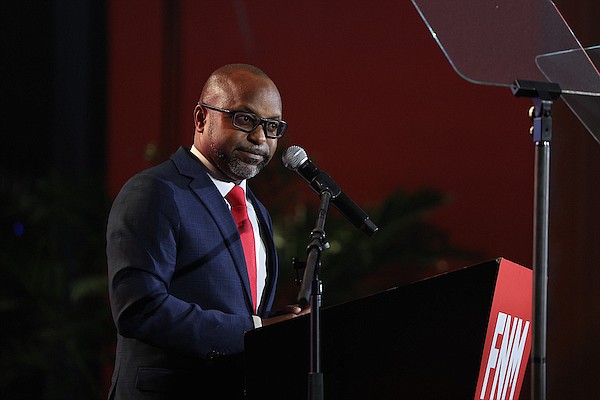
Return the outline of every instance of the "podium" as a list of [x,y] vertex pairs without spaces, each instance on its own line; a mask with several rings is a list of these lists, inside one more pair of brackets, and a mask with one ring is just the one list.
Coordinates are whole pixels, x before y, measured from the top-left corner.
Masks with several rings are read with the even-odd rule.
[[[321,309],[321,355],[324,384],[325,400],[372,399],[518,399],[529,357],[531,338],[532,271],[502,257],[378,293],[361,299]],[[309,360],[309,320],[307,315],[245,333],[245,386],[247,399],[307,399]]]

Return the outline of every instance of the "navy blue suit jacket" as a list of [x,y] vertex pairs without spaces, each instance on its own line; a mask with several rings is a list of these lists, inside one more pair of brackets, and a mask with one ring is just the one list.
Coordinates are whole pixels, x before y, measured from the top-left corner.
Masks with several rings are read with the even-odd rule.
[[[180,148],[168,161],[137,174],[125,184],[113,203],[107,225],[107,248],[109,295],[113,319],[117,328],[117,347],[111,394],[115,398],[146,398],[143,394],[172,391],[190,378],[196,387],[209,376],[206,371],[214,355],[243,353],[243,333],[253,328],[251,297],[243,250],[236,225],[225,201],[210,179],[204,166],[186,149]],[[277,276],[277,261],[270,217],[265,208],[248,189],[248,196],[256,209],[261,235],[267,250],[267,282],[258,314],[263,318],[269,315],[274,299]]]

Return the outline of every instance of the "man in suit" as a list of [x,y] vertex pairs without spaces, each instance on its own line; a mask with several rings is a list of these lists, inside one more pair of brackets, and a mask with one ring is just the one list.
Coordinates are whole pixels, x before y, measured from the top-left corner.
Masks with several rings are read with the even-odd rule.
[[[116,359],[109,399],[200,399],[212,392],[220,398],[243,398],[243,378],[242,357],[244,332],[309,312],[292,305],[276,317],[271,317],[278,271],[270,215],[246,184],[246,180],[255,177],[274,155],[278,141],[288,126],[282,119],[282,103],[278,89],[269,77],[258,68],[243,64],[231,64],[218,69],[208,78],[194,112],[195,131],[192,147],[179,149],[169,160],[135,175],[123,187],[113,203],[107,224],[107,251],[110,305],[117,330]],[[238,206],[229,196],[234,186],[246,200],[246,206],[241,205],[246,222],[236,222]]]

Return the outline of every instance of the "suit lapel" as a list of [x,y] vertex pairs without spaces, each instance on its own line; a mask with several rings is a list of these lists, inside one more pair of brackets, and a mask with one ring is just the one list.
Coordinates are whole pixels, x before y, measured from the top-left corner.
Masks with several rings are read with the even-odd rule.
[[238,229],[225,201],[209,177],[205,167],[191,154],[185,149],[182,146],[171,158],[174,163],[181,174],[191,178],[189,186],[212,217],[216,225],[221,233],[226,247],[231,254],[234,261],[236,271],[238,276],[243,283],[245,289],[249,310],[252,310],[252,301],[246,264]]

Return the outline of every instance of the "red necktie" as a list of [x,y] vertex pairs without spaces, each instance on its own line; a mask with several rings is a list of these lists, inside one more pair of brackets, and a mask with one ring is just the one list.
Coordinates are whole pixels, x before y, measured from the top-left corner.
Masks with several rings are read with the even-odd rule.
[[255,243],[253,230],[251,222],[248,216],[244,191],[240,186],[237,185],[225,196],[231,206],[231,211],[237,225],[241,239],[247,266],[250,283],[251,293],[254,311],[256,312],[257,296],[257,273],[256,262]]

